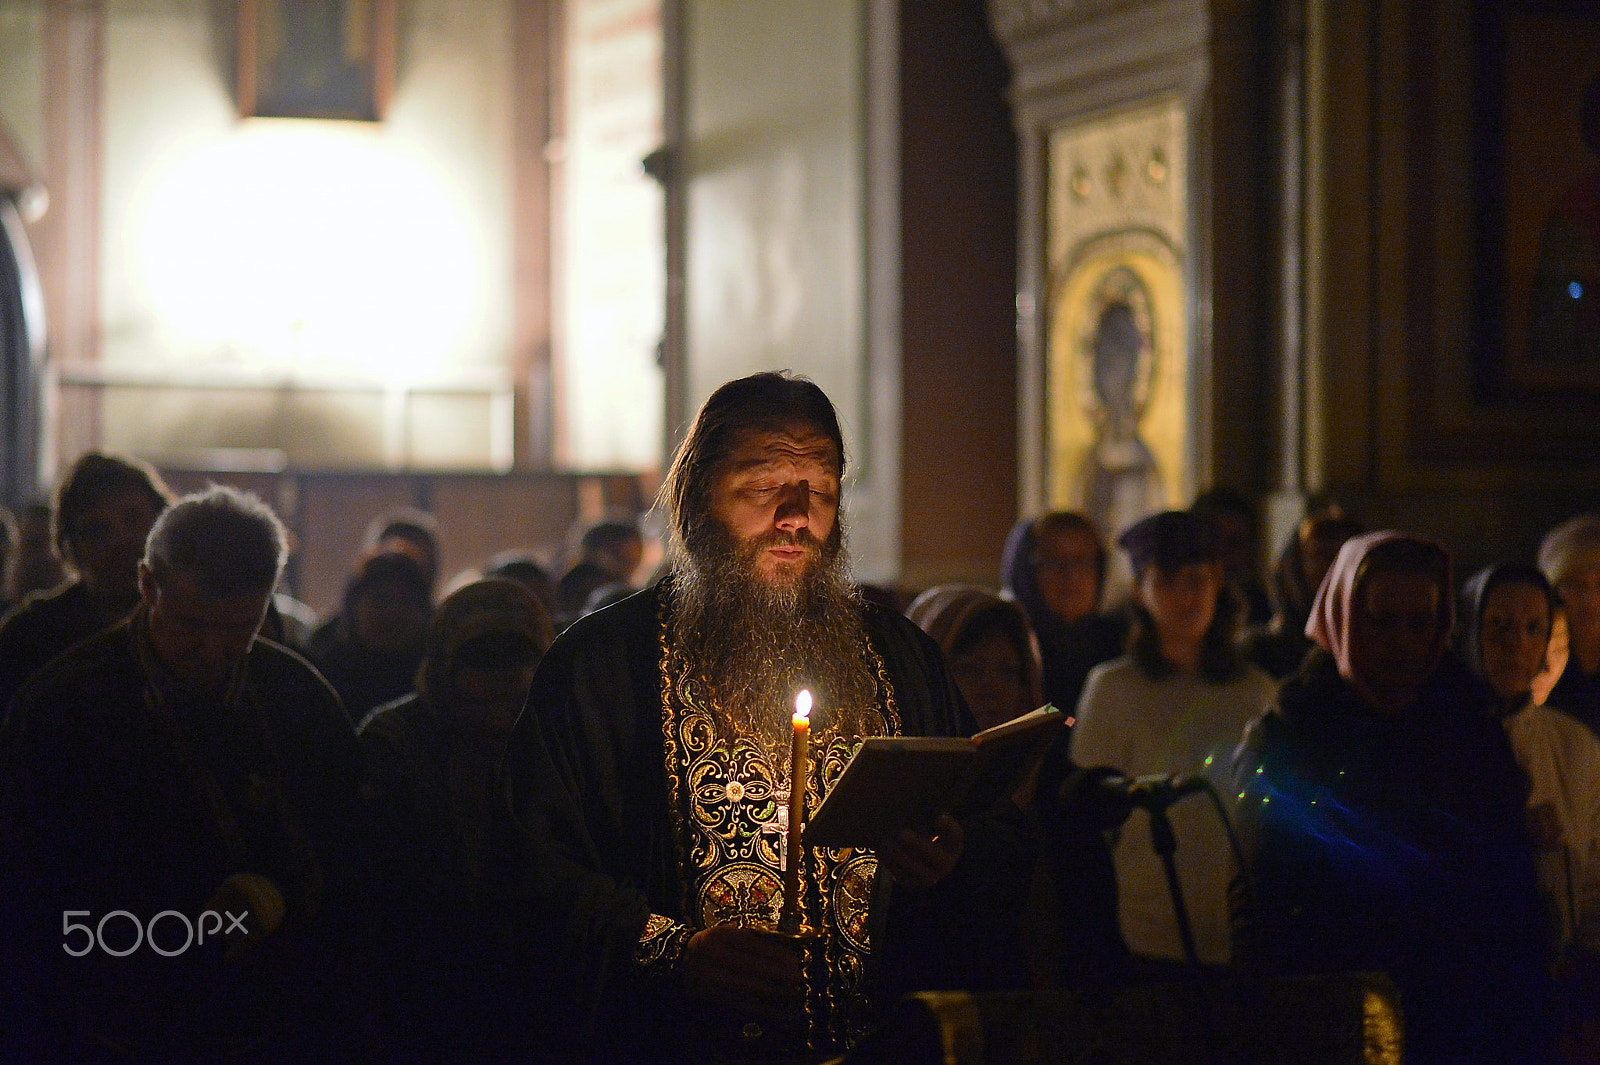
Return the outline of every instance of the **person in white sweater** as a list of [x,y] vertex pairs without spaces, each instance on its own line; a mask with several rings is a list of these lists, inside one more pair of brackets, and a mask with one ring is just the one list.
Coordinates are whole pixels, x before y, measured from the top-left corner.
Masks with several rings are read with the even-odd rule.
[[[1134,618],[1129,654],[1095,668],[1088,679],[1078,707],[1072,754],[1082,767],[1111,766],[1129,778],[1155,774],[1203,775],[1222,793],[1227,786],[1230,755],[1248,723],[1272,701],[1275,685],[1266,673],[1241,661],[1235,642],[1241,607],[1226,585],[1212,526],[1192,513],[1172,511],[1153,515],[1130,527],[1117,541],[1127,553],[1135,579],[1131,606]],[[1215,805],[1193,795],[1168,810],[1177,841],[1176,865],[1200,963],[1224,965],[1230,957],[1227,887],[1237,868]],[[1162,975],[1186,958],[1162,864],[1153,847],[1148,813],[1137,811],[1122,826],[1113,848],[1119,888],[1119,921],[1126,944],[1152,975]]]

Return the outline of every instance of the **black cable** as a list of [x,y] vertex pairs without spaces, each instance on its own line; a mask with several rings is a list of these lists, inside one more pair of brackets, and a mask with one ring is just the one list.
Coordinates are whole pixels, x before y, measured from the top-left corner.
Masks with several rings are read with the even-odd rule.
[[1265,943],[1260,910],[1260,901],[1253,876],[1234,825],[1228,815],[1223,801],[1214,786],[1207,780],[1204,788],[1222,825],[1237,867],[1240,880],[1244,911],[1248,916],[1248,925],[1256,958],[1264,956]]

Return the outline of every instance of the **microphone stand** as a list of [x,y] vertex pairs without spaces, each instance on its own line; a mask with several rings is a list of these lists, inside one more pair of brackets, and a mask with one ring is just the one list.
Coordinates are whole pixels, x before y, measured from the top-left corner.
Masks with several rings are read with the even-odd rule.
[[1229,1028],[1225,1014],[1225,999],[1218,996],[1218,986],[1209,978],[1213,975],[1200,963],[1175,861],[1176,836],[1167,813],[1170,803],[1155,801],[1148,806],[1153,851],[1161,858],[1185,959],[1195,979],[1194,989],[1199,996],[1199,1017],[1207,1039],[1205,1061],[1220,1063],[1231,1059],[1227,1047],[1227,1032]]
[[1151,839],[1153,850],[1161,859],[1186,960],[1198,972],[1202,971],[1175,863],[1176,837],[1167,814],[1167,807],[1154,802],[1149,809]]

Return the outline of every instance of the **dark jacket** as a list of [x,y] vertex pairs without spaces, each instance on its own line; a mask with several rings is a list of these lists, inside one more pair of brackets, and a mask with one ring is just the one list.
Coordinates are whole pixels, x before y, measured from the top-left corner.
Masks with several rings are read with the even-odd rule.
[[97,610],[86,588],[74,580],[47,591],[34,593],[12,609],[0,622],[0,718],[16,693],[32,675],[56,657],[113,624]]
[[[352,913],[363,858],[351,848],[361,839],[359,750],[334,693],[304,660],[280,646],[256,639],[231,698],[158,699],[140,651],[137,615],[55,660],[22,688],[0,735],[0,951],[8,958],[0,982],[0,1013],[24,1001],[26,1028],[0,1028],[35,1037],[40,1057],[77,1061],[91,1044],[123,1046],[130,1060],[210,1060],[254,1045],[298,1054],[328,1030],[310,1018],[335,999],[324,991]],[[230,875],[261,875],[278,888],[286,905],[282,926],[237,963],[223,957],[216,938],[167,956],[146,943],[121,958],[97,948],[77,957],[64,951],[63,912],[76,911],[97,924],[108,912],[127,912],[105,927],[132,943],[132,925],[175,910],[160,926],[164,951],[183,942],[181,917],[196,918]]]
[[1277,706],[1252,724],[1237,755],[1239,814],[1255,898],[1241,885],[1235,899],[1235,957],[1243,966],[1271,975],[1368,970],[1387,971],[1401,990],[1409,1062],[1507,1062],[1544,1060],[1548,1036],[1539,903],[1531,851],[1522,820],[1527,785],[1500,726],[1479,706],[1480,692],[1455,660],[1447,658],[1413,707],[1393,715],[1372,710],[1340,676],[1330,654],[1319,649],[1281,689]]

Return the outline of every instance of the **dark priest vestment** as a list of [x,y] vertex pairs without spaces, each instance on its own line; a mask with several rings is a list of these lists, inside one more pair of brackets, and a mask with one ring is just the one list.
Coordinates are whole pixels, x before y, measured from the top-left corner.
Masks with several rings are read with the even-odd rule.
[[[359,750],[334,693],[302,658],[257,638],[228,696],[184,697],[160,682],[164,671],[144,640],[142,611],[57,659],[24,685],[0,734],[0,948],[1,1026],[41,1060],[217,1060],[254,1054],[293,1056],[317,1046],[316,1011],[332,1002],[325,988],[340,952],[329,945],[354,874],[350,854],[361,779]],[[192,939],[193,923],[228,876],[241,873],[261,875],[275,884],[286,903],[282,926],[239,960],[225,960],[216,929],[204,945]],[[85,951],[87,932],[65,928],[67,910],[106,940]],[[153,930],[148,937],[134,933],[134,922]]]
[[[559,1018],[573,1056],[601,1061],[803,1060],[854,1044],[898,993],[921,989],[1003,985],[1021,971],[1013,930],[1032,857],[1022,814],[1009,806],[966,824],[964,856],[951,877],[925,893],[895,890],[869,851],[808,850],[801,870],[807,923],[821,931],[803,959],[807,985],[804,1032],[767,1033],[684,1000],[677,975],[691,933],[721,921],[774,923],[781,903],[782,836],[773,827],[788,773],[746,741],[732,741],[713,725],[686,667],[669,644],[670,579],[573,624],[540,663],[526,709],[512,735],[502,776],[514,825],[500,825],[499,844],[516,847],[528,958],[549,980],[541,1016]],[[884,734],[969,735],[974,726],[933,641],[899,614],[869,605],[864,608],[869,647],[862,650],[878,675],[878,707]],[[839,736],[819,714],[812,734],[808,810],[839,776],[859,737]],[[548,1048],[560,1032],[536,1036]]]

